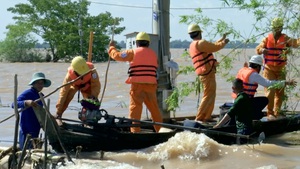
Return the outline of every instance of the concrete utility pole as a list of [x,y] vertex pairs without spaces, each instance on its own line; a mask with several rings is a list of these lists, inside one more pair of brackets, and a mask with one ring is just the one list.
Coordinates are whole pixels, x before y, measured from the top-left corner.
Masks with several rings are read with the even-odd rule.
[[82,0],[79,0],[78,5],[79,14],[78,16],[79,20],[78,23],[79,30],[78,31],[80,38],[80,54],[83,58],[83,38],[82,23],[82,15],[81,11],[82,13],[81,6]]
[[153,24],[152,22],[153,30],[153,34],[157,34],[158,36],[158,58],[159,62],[158,75],[159,76],[158,83],[158,90],[157,94],[158,100],[159,105],[164,118],[168,118],[170,117],[170,113],[171,112],[167,111],[167,107],[165,103],[164,103],[168,96],[171,94],[172,90],[172,85],[170,79],[170,75],[165,64],[166,62],[170,61],[170,23],[169,18],[170,0],[153,0]]

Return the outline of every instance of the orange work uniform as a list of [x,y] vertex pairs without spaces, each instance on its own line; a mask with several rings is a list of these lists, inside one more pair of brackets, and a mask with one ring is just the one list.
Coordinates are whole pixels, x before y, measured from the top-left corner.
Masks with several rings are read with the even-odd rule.
[[[151,114],[152,120],[156,122],[162,122],[162,118],[157,101],[157,94],[156,96],[157,86],[156,71],[158,66],[157,57],[156,53],[152,49],[145,47],[139,47],[135,49],[126,50],[122,52],[117,51],[117,50],[114,46],[110,46],[109,50],[109,54],[112,59],[119,61],[130,61],[130,66],[128,72],[129,76],[126,81],[127,84],[131,84],[130,95],[129,118],[137,120],[141,120],[142,109],[142,105],[144,102]],[[140,132],[140,127],[131,127],[131,132]],[[161,127],[157,125],[153,125],[157,133]],[[138,122],[133,122],[134,125]]]
[[[271,80],[286,80],[285,70],[287,61],[286,53],[287,55],[287,47],[291,47],[295,48],[300,46],[300,39],[295,39],[291,38],[284,34],[282,34],[278,39],[274,39],[273,33],[270,33],[267,37],[263,38],[262,42],[256,47],[256,54],[263,54],[263,50],[266,49],[268,50],[268,54],[264,55],[264,66],[263,75],[266,79]],[[271,115],[278,116],[280,111],[284,96],[284,88],[278,89],[271,89],[265,88],[265,94],[269,101],[267,108],[267,115]]]
[[[240,69],[236,77],[237,78],[241,79],[243,82],[243,91],[247,94],[248,94],[250,98],[253,98],[256,92],[257,92],[258,84],[258,83],[251,84],[249,81],[249,78],[252,73],[256,72],[255,70],[248,67],[242,67],[244,68]],[[232,94],[234,99],[236,98],[236,94],[234,93]]]
[[[62,116],[63,113],[67,108],[69,104],[78,90],[80,90],[83,97],[84,98],[98,98],[100,91],[101,86],[98,74],[96,70],[93,70],[93,71],[89,73],[82,78],[69,85],[67,85],[61,88],[58,101],[56,105],[57,112],[56,112],[58,116]],[[69,67],[66,75],[63,82],[63,85],[77,78],[78,77],[72,68],[73,67]],[[90,69],[94,68],[93,64],[91,62],[87,62],[88,65]]]
[[217,42],[213,43],[209,42],[205,40],[194,40],[190,45],[189,50],[191,58],[192,57],[195,70],[196,74],[198,75],[201,82],[203,86],[203,96],[200,105],[199,105],[197,114],[195,120],[200,121],[208,121],[211,119],[211,115],[213,111],[216,95],[216,76],[215,78],[216,68],[217,63],[212,53],[212,52],[216,52],[223,48],[226,44],[225,41],[219,40]]

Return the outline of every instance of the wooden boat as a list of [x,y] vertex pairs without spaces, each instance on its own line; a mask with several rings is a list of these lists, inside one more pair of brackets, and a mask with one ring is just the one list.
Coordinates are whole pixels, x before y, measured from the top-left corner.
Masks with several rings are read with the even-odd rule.
[[77,149],[81,149],[81,151],[97,151],[101,150],[106,151],[115,151],[146,148],[166,141],[171,137],[175,135],[177,131],[171,130],[166,132],[156,133],[152,130],[143,130],[139,133],[130,133],[129,129],[132,124],[130,124],[121,118],[118,119],[113,116],[106,114],[105,119],[98,123],[90,124],[84,124],[79,121],[64,119],[62,120],[70,122],[64,122],[62,126],[58,126],[54,118],[51,114],[47,115],[46,110],[40,107],[36,107],[38,108],[34,108],[35,113],[42,127],[47,134],[49,142],[53,149],[59,152],[63,152],[61,144],[64,146],[67,151],[77,151]]
[[[268,119],[269,118],[265,117],[260,120],[253,120],[253,134],[249,135],[248,139],[248,143],[257,143],[262,141],[263,137],[268,137],[279,134],[295,131],[300,130],[300,111],[295,111],[293,112],[285,112],[286,115],[281,117]],[[220,143],[229,145],[236,144],[236,139],[240,135],[230,135],[230,133],[233,134],[237,132],[235,124],[230,124],[220,128],[215,128],[217,129],[212,128],[215,123],[199,124],[195,123],[193,119],[191,120],[186,120],[184,126],[194,127],[199,128],[209,137]],[[229,134],[223,134],[227,132]]]
[[[82,151],[116,151],[138,149],[150,147],[166,141],[178,132],[186,130],[192,131],[198,133],[204,133],[209,137],[220,143],[229,145],[236,144],[236,138],[243,138],[249,141],[248,143],[255,143],[260,142],[258,139],[262,140],[260,133],[263,132],[266,137],[277,134],[293,131],[300,130],[300,112],[295,112],[284,117],[271,120],[253,121],[254,129],[253,135],[242,135],[236,134],[236,130],[235,125],[228,125],[224,127],[216,129],[212,128],[213,124],[200,125],[196,126],[188,126],[183,124],[184,120],[199,124],[194,122],[193,117],[186,117],[165,119],[164,123],[158,123],[150,121],[136,120],[142,124],[137,125],[143,128],[141,133],[130,133],[129,128],[134,125],[130,123],[135,120],[117,117],[110,115],[108,115],[104,109],[103,118],[100,122],[96,123],[83,124],[82,122],[68,119],[62,119],[65,121],[62,126],[58,126],[54,118],[51,114],[46,112],[44,108],[38,107],[33,109],[44,131],[47,132],[49,143],[53,149],[59,152],[63,152],[62,145],[63,145],[67,151],[76,151],[79,149]],[[172,129],[166,132],[159,133],[155,133],[153,129],[153,125],[160,125]],[[45,125],[45,120],[48,123]]]

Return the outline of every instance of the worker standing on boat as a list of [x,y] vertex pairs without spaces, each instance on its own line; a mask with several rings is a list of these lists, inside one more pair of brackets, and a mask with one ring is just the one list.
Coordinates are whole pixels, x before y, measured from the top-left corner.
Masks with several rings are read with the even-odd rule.
[[[253,130],[252,123],[252,115],[253,107],[250,99],[247,93],[244,92],[243,87],[243,82],[241,79],[237,78],[232,82],[232,86],[233,94],[234,92],[237,96],[232,106],[222,119],[220,119],[219,123],[214,126],[213,128],[217,128],[221,127],[227,123],[230,119],[235,119],[235,122],[237,130],[237,134],[247,135],[251,134]],[[238,143],[243,143],[242,139],[238,140],[241,141]]]
[[[258,55],[255,55],[250,58],[249,63],[249,67],[247,63],[244,64],[244,67],[239,70],[236,77],[239,78],[243,81],[244,91],[244,92],[248,94],[251,99],[254,109],[254,113],[253,118],[256,119],[260,119],[264,116],[263,115],[262,111],[268,103],[268,98],[264,96],[258,97],[254,97],[258,87],[258,84],[263,86],[267,88],[272,85],[278,83],[282,88],[286,85],[296,85],[296,82],[293,80],[289,81],[281,80],[269,80],[264,78],[259,74],[261,70],[261,68],[263,64],[263,60],[262,56]],[[236,94],[234,93],[232,94],[233,98],[236,98]]]
[[[98,97],[100,93],[100,90],[101,86],[98,74],[96,70],[91,70],[95,67],[94,66],[91,62],[87,62],[84,58],[80,56],[76,56],[72,61],[70,66],[64,79],[63,84],[64,85],[60,90],[59,98],[57,103],[56,106],[56,120],[58,124],[58,125],[62,125],[61,117],[76,93],[76,92],[80,91],[84,99],[94,99],[98,100]],[[69,85],[65,85],[68,83],[82,75],[85,75],[80,79],[76,81],[75,81]]]
[[[41,101],[36,102],[34,101],[40,98],[39,93],[40,92],[41,92],[44,87],[48,87],[51,85],[51,81],[45,77],[44,73],[38,72],[39,73],[34,73],[31,80],[28,84],[32,87],[31,88],[24,91],[18,96],[17,101],[17,105],[18,109],[24,109],[21,113],[20,123],[19,138],[19,145],[21,149],[23,149],[27,134],[31,134],[31,138],[38,138],[39,136],[40,128],[41,128],[37,118],[32,107],[35,107],[39,105],[41,106],[43,105]],[[27,148],[32,148],[32,145],[30,141],[29,144]],[[14,108],[14,103],[12,103],[12,108]]]
[[[158,59],[157,55],[154,50],[149,48],[150,38],[148,34],[144,32],[139,32],[136,37],[136,41],[137,49],[132,49],[126,50],[121,52],[116,49],[113,41],[110,42],[109,47],[109,56],[113,59],[119,61],[130,61],[130,66],[128,72],[129,76],[126,81],[127,84],[131,84],[130,95],[129,118],[137,120],[141,120],[142,108],[144,102],[151,114],[152,120],[156,122],[162,122],[162,118],[157,101],[157,97],[156,93],[157,89],[157,78]],[[135,133],[140,131],[140,127],[131,127],[131,132]],[[160,131],[160,126],[154,125],[156,132]],[[132,122],[135,124],[138,122]]]
[[[273,80],[286,80],[286,72],[287,56],[290,47],[296,48],[300,46],[300,39],[294,39],[289,37],[285,34],[282,33],[283,27],[283,18],[274,18],[271,23],[272,33],[268,34],[268,36],[264,38],[261,42],[256,48],[256,53],[260,55],[263,54],[264,58],[264,68],[263,75],[266,79]],[[267,108],[267,114],[269,115],[278,116],[280,112],[284,96],[284,88],[278,89],[269,89],[265,88],[265,95],[268,97],[269,101]]]
[[216,71],[216,67],[218,63],[214,57],[213,52],[216,52],[223,48],[230,41],[226,37],[225,33],[222,38],[216,42],[212,43],[202,39],[202,31],[199,26],[195,24],[191,24],[188,28],[188,33],[193,40],[190,45],[189,49],[190,55],[192,59],[196,74],[198,75],[201,82],[203,86],[203,96],[200,104],[198,108],[198,112],[195,119],[196,121],[207,122],[212,122],[211,114],[212,114],[214,107],[216,95],[216,76],[215,78]]

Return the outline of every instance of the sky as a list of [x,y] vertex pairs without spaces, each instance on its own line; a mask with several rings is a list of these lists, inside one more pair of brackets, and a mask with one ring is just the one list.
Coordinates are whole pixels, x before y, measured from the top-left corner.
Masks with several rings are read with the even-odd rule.
[[[170,32],[171,40],[190,40],[187,31],[188,25],[179,23],[180,17],[182,15],[191,15],[196,14],[193,8],[203,8],[204,14],[214,19],[221,19],[230,23],[246,37],[249,36],[251,29],[251,15],[245,12],[242,12],[237,9],[204,9],[208,8],[222,7],[222,1],[218,0],[170,0]],[[125,35],[129,33],[143,31],[148,33],[152,33],[152,0],[90,0],[91,4],[89,7],[89,13],[92,15],[98,15],[99,13],[103,13],[107,11],[111,13],[113,17],[123,17],[124,19],[120,26],[125,26],[126,28],[121,35],[116,35],[115,40],[119,41],[126,40]],[[6,27],[8,24],[12,24],[15,22],[12,18],[14,15],[6,10],[11,7],[19,3],[27,3],[27,0],[2,0],[0,8],[1,13],[0,36],[0,40],[4,40],[6,36],[4,32],[7,32]]]

